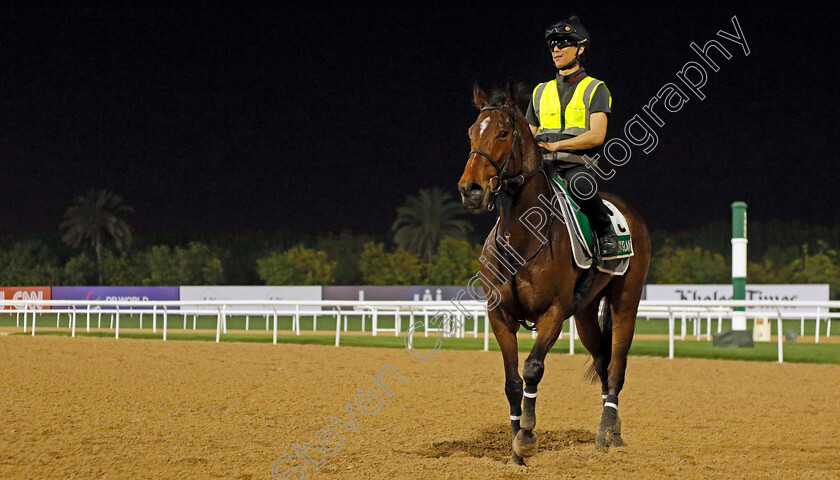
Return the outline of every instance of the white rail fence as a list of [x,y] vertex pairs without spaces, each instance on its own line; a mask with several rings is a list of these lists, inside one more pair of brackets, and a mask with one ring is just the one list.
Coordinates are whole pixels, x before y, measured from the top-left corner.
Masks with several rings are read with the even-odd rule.
[[[16,315],[16,326],[35,334],[37,316],[56,315],[56,328],[60,328],[62,314],[67,316],[67,327],[75,338],[79,316],[83,317],[85,331],[90,331],[92,316],[98,329],[102,328],[102,314],[109,316],[107,329],[113,329],[115,337],[119,339],[121,315],[139,315],[142,330],[144,315],[150,317],[152,330],[155,334],[161,317],[163,341],[167,339],[167,331],[171,328],[169,317],[182,317],[182,328],[187,331],[190,317],[195,331],[199,316],[215,317],[216,343],[227,333],[227,320],[232,316],[245,316],[245,331],[251,330],[251,316],[264,317],[265,331],[273,331],[273,344],[277,343],[279,317],[292,317],[291,330],[300,335],[300,317],[313,317],[313,330],[317,331],[317,317],[333,317],[335,321],[335,345],[339,347],[342,329],[347,332],[349,316],[360,316],[363,333],[369,317],[371,336],[381,333],[392,333],[397,336],[404,332],[402,323],[405,318],[411,326],[423,319],[424,336],[434,333],[463,338],[466,333],[467,318],[472,320],[472,337],[479,338],[479,320],[483,318],[484,350],[488,350],[491,332],[486,302],[476,301],[277,301],[265,300],[253,301],[120,301],[30,300],[0,300],[0,314]],[[734,307],[758,308],[775,311],[778,336],[778,361],[783,362],[783,319],[800,319],[800,335],[804,336],[806,321],[815,321],[815,342],[819,344],[821,321],[825,326],[825,338],[830,337],[832,319],[840,316],[840,301],[815,302],[811,301],[641,301],[637,317],[668,319],[669,358],[674,358],[674,342],[676,338],[685,340],[688,322],[692,322],[692,335],[698,340],[705,336],[706,340],[712,339],[713,320],[717,320],[716,331],[721,332],[723,320],[731,317]],[[574,322],[568,321],[569,353],[574,354],[576,334]],[[381,316],[393,317],[393,327],[382,327],[379,322]],[[454,329],[443,329],[446,322],[457,318]],[[816,313],[796,313],[795,308],[807,308]],[[679,318],[681,326],[680,335],[675,334],[675,324]],[[771,316],[766,313],[748,313],[748,317]],[[703,319],[707,330],[702,334]]]

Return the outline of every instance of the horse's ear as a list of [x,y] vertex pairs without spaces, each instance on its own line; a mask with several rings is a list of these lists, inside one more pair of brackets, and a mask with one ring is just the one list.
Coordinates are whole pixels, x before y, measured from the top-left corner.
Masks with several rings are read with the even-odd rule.
[[484,91],[483,91],[476,82],[473,87],[473,100],[478,109],[482,109],[483,107],[487,105],[487,97]]
[[510,106],[518,106],[518,99],[519,91],[518,84],[512,80],[508,80],[506,87],[506,104]]

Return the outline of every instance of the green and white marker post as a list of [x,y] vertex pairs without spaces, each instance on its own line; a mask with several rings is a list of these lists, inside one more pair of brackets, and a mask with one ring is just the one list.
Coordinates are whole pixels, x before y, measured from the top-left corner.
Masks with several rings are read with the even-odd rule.
[[[745,300],[747,269],[747,204],[742,201],[738,201],[731,204],[732,212],[732,272],[733,300]],[[733,312],[732,325],[732,330],[747,330],[745,307],[736,307]]]

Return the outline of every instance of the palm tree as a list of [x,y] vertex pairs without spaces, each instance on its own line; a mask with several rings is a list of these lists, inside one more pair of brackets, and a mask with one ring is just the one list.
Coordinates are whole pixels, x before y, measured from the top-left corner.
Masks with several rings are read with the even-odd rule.
[[[131,242],[131,230],[123,216],[133,211],[132,207],[123,204],[123,199],[115,193],[102,189],[94,189],[75,199],[74,204],[67,208],[59,228],[66,231],[62,238],[64,242],[73,247],[77,247],[83,244],[88,244],[93,247],[96,257],[98,270],[101,263],[104,244],[109,240],[113,242],[118,251],[129,247]],[[102,283],[102,274],[100,270],[98,282]]]
[[421,189],[417,196],[408,196],[404,204],[397,209],[397,218],[391,228],[395,234],[394,239],[398,246],[408,251],[416,253],[427,262],[431,262],[435,251],[441,240],[446,237],[464,238],[468,232],[472,230],[472,225],[465,220],[456,218],[465,212],[463,206],[449,194],[437,187],[430,189]]

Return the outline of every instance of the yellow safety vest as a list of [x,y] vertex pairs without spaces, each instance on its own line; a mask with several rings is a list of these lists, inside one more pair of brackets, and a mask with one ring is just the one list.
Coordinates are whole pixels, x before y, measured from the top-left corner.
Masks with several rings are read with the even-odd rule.
[[[557,86],[557,79],[542,83],[536,86],[533,92],[533,103],[536,115],[540,123],[537,135],[544,134],[563,134],[573,136],[580,135],[590,129],[590,105],[596,89],[603,82],[592,77],[587,76],[578,82],[571,99],[562,113]],[[611,107],[611,95],[608,101]]]

